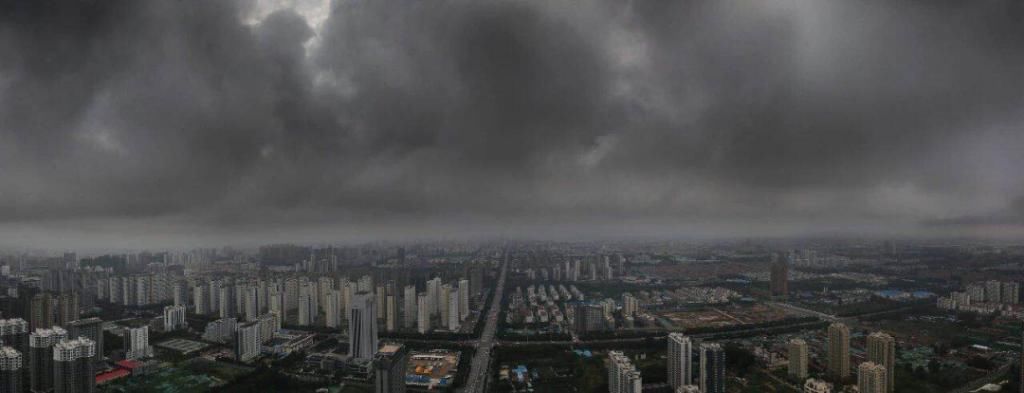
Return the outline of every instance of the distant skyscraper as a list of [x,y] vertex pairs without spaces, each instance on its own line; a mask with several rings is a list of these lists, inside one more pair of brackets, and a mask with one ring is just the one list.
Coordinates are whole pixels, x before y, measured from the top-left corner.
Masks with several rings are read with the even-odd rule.
[[471,288],[470,281],[466,279],[459,280],[458,290],[459,296],[459,319],[463,320],[468,317],[469,313],[470,305],[470,294]]
[[313,317],[312,296],[306,292],[299,295],[298,304],[298,325],[303,326],[311,326],[313,322]]
[[396,331],[397,327],[397,300],[395,294],[387,294],[385,297],[386,301],[385,302],[386,305],[385,310],[385,329],[390,332]]
[[426,293],[421,293],[417,295],[417,331],[422,334],[427,333],[430,329],[430,306],[429,295]]
[[828,374],[840,380],[849,377],[850,373],[850,349],[849,342],[850,332],[848,327],[844,324],[838,322],[831,324],[828,328]]
[[24,358],[22,353],[9,346],[4,346],[0,348],[0,393],[22,393],[24,389],[22,384],[23,376]]
[[401,344],[393,344],[389,343],[382,346],[380,350],[374,357],[375,379],[375,393],[403,393],[406,391],[405,386],[405,368],[407,361],[407,349]]
[[440,310],[439,303],[441,287],[441,278],[434,278],[427,281],[428,310],[431,316],[439,314]]
[[403,327],[408,329],[416,326],[417,316],[417,294],[415,285],[409,285],[404,288],[403,299]]
[[877,332],[870,334],[867,338],[867,360],[885,367],[887,380],[886,387],[888,393],[892,393],[894,388],[895,353],[896,349],[895,340],[892,336],[882,332]]
[[207,300],[208,296],[208,291],[206,286],[202,285],[198,285],[193,288],[192,294],[194,309],[194,313],[198,315],[204,315],[210,312],[209,309],[209,305]]
[[441,286],[439,292],[439,296],[437,301],[439,302],[439,312],[441,324],[443,326],[447,326],[449,323],[450,304],[450,296],[452,289],[450,285],[446,284]]
[[371,360],[378,349],[377,316],[375,300],[375,296],[368,292],[358,292],[354,297],[349,315],[349,351],[350,357],[357,359],[364,359]]
[[636,316],[639,307],[639,303],[636,297],[631,294],[627,292],[622,295],[623,311],[623,317],[632,317]]
[[700,346],[700,382],[701,392],[706,393],[725,393],[725,353],[723,348],[717,343],[702,343]]
[[885,366],[871,362],[864,362],[859,365],[858,370],[858,385],[859,393],[887,393],[887,383],[886,370]]
[[331,328],[339,328],[341,325],[341,316],[342,312],[341,295],[340,291],[334,290],[330,290],[327,294],[324,302],[325,312],[325,326]]
[[459,305],[460,297],[457,289],[449,291],[448,305],[448,315],[447,326],[449,330],[454,332],[460,330]]
[[52,376],[54,383],[54,393],[90,393],[95,391],[94,369],[95,345],[93,341],[83,337],[61,342],[54,344],[52,357],[54,370]]
[[692,340],[681,333],[672,333],[668,335],[667,364],[668,381],[673,390],[678,389],[683,386],[690,385],[692,380]]
[[788,255],[781,253],[775,254],[775,259],[772,264],[770,278],[771,279],[770,286],[772,296],[781,297],[786,297],[788,293]]
[[139,359],[152,356],[152,348],[149,344],[149,326],[142,326],[134,328],[126,328],[124,334],[124,341],[125,357],[128,359]]
[[797,338],[792,340],[788,344],[788,374],[796,379],[801,381],[808,377],[808,345],[804,340]]

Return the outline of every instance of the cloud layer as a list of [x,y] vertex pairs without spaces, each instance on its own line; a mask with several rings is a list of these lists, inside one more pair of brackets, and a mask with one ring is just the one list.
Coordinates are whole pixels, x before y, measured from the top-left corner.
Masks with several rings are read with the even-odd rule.
[[1017,2],[830,2],[797,0],[654,2],[451,1],[447,2],[353,1],[166,2],[164,1],[17,1],[0,3],[0,224],[10,232],[47,223],[117,222],[129,229],[174,226],[203,229],[207,233],[264,233],[270,227],[348,233],[361,227],[375,227],[375,234],[430,232],[435,228],[498,228],[500,233],[530,232],[557,222],[560,233],[641,222],[671,231],[764,234],[851,228],[910,234],[942,227],[960,228],[986,222],[1019,225],[1019,219],[994,220],[1024,194],[1024,134],[1021,130],[1024,78],[1024,8]]

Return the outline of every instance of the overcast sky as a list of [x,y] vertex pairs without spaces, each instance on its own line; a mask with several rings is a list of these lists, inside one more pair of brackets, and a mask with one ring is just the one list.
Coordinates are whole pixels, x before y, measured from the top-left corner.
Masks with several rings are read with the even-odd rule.
[[532,237],[771,236],[830,234],[1018,236],[1024,230],[1024,3],[1017,1],[604,1],[159,1],[0,1],[0,246],[149,247],[202,244],[507,235]]

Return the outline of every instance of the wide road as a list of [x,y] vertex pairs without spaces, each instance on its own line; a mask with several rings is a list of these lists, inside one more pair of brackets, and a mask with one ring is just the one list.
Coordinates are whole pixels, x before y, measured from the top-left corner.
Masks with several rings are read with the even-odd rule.
[[500,313],[509,255],[506,251],[490,308],[486,317],[485,326],[480,337],[475,353],[470,366],[469,376],[465,385],[461,391],[465,393],[481,393],[485,391],[490,368],[490,358],[492,349],[494,345],[494,338]]

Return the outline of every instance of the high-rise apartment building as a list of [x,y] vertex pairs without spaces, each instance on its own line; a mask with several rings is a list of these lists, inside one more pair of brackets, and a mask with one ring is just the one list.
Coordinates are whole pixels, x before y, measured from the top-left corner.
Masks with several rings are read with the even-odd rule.
[[351,358],[371,360],[378,349],[377,316],[375,300],[375,295],[368,292],[360,292],[355,294],[352,304],[352,308],[349,313],[349,353]]
[[104,364],[104,348],[103,321],[97,317],[93,317],[70,322],[68,329],[69,337],[85,337],[93,341],[95,346],[95,355],[93,359],[94,369],[101,370]]
[[125,359],[140,359],[152,356],[152,348],[149,344],[149,326],[143,326],[132,328],[126,328],[124,334]]
[[403,295],[403,327],[409,329],[415,327],[417,322],[417,294],[415,285],[409,285],[404,288]]
[[260,322],[254,321],[239,325],[234,335],[234,350],[236,360],[243,362],[248,362],[259,356],[261,347]]
[[896,346],[895,340],[891,335],[881,332],[876,332],[869,335],[866,340],[867,350],[867,361],[883,366],[886,370],[887,384],[886,382],[887,393],[892,393],[894,389],[894,381],[895,359]]
[[786,297],[788,293],[788,273],[789,269],[788,264],[788,256],[783,253],[778,253],[775,256],[771,266],[770,275],[770,288],[772,296],[777,297]]
[[24,375],[24,359],[23,354],[12,347],[3,345],[0,349],[0,393],[22,393],[24,389],[22,384]]
[[840,380],[849,377],[850,373],[850,337],[850,333],[849,329],[844,323],[832,323],[828,328],[828,360],[827,369],[829,375]]
[[795,338],[788,343],[788,374],[792,377],[801,381],[807,378],[808,374],[808,345],[803,339]]
[[164,306],[164,331],[167,332],[185,328],[187,327],[185,318],[186,310],[185,305]]
[[29,385],[32,392],[48,392],[53,390],[53,379],[54,367],[53,363],[54,345],[60,342],[67,340],[67,331],[59,327],[54,327],[49,329],[37,329],[30,334],[29,339],[30,352],[29,356],[30,370],[30,381]]
[[692,342],[690,338],[680,333],[672,333],[668,335],[667,364],[668,384],[675,390],[683,386],[690,385],[692,380]]
[[642,393],[642,379],[641,374],[632,363],[629,358],[619,351],[609,351],[608,379],[609,393]]
[[702,343],[700,346],[700,376],[699,385],[702,393],[725,393],[725,361],[726,361],[724,349],[720,344],[714,343]]
[[421,293],[417,295],[417,331],[422,334],[430,331],[430,319],[431,321],[429,294],[425,293]]
[[75,339],[64,341],[54,344],[52,353],[54,389],[54,393],[91,393],[95,391],[94,369],[95,343],[87,338],[80,337]]
[[858,389],[859,393],[887,393],[887,379],[885,366],[871,362],[862,362],[858,368]]
[[406,391],[405,386],[405,368],[407,361],[407,350],[405,346],[401,344],[388,343],[383,345],[374,357],[375,381],[375,393],[403,393]]

